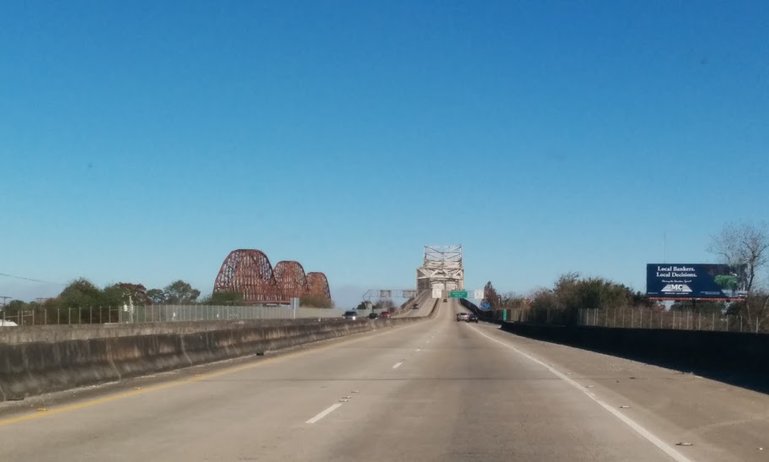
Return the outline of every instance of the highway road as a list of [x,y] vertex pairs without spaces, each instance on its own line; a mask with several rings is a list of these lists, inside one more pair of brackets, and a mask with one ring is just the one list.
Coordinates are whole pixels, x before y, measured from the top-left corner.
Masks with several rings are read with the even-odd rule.
[[728,461],[769,460],[769,396],[650,365],[518,337],[498,330],[495,325],[455,322],[455,312],[461,309],[455,301],[440,302],[436,318],[398,328],[327,343],[311,349],[184,370],[118,385],[64,393],[0,407],[0,461],[512,461]]
[[[396,317],[424,317],[429,316],[435,305],[436,299],[431,298],[429,291],[422,291],[413,302],[412,306],[405,306],[402,312],[396,315]],[[412,308],[413,304],[416,304],[417,308]]]

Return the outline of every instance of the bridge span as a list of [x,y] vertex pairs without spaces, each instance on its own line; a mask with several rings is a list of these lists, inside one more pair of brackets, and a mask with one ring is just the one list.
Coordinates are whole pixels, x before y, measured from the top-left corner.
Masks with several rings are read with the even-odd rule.
[[435,318],[371,335],[362,335],[270,357],[250,358],[188,369],[99,388],[66,392],[0,406],[0,460],[7,461],[398,461],[563,461],[736,461],[765,460],[769,446],[769,396],[680,372],[563,346],[522,338],[501,331],[493,324],[456,322],[455,313],[463,309],[455,300],[439,301]]

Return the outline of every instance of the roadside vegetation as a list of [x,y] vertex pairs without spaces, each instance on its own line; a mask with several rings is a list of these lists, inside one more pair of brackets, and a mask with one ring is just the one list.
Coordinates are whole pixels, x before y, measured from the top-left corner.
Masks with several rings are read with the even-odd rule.
[[711,243],[708,250],[719,257],[721,262],[740,268],[739,278],[743,281],[746,291],[746,297],[742,300],[731,304],[724,309],[729,314],[743,317],[755,331],[760,331],[767,323],[769,316],[769,277],[767,269],[769,262],[769,227],[765,224],[761,225],[742,223],[725,225],[719,233],[711,237]]
[[374,302],[367,300],[362,301],[356,306],[355,310],[392,311],[398,308],[395,304],[391,299],[380,299]]
[[618,317],[616,313],[628,313],[632,320],[632,311],[647,313],[647,320],[653,328],[654,313],[689,313],[702,319],[713,319],[708,326],[716,326],[718,321],[725,322],[728,330],[730,320],[739,320],[740,330],[756,332],[769,331],[769,244],[769,231],[765,225],[745,224],[728,224],[717,234],[712,236],[708,251],[717,256],[720,263],[728,264],[738,269],[737,277],[745,289],[743,298],[735,301],[679,301],[667,307],[624,285],[602,277],[585,277],[573,272],[561,275],[551,287],[539,289],[525,295],[510,293],[500,294],[489,281],[484,288],[484,304],[489,308],[491,318],[513,320],[524,319],[528,322],[564,325],[574,325],[582,323],[587,319],[605,320]]
[[318,308],[334,308],[334,304],[332,300],[324,296],[312,295],[305,295],[300,298],[300,306]]
[[517,314],[525,312],[525,319],[530,322],[566,325],[574,325],[578,323],[581,309],[616,309],[630,306],[647,307],[655,305],[639,292],[633,292],[630,288],[603,278],[595,277],[585,278],[576,273],[569,273],[561,275],[552,288],[543,288],[535,291],[527,296],[513,294],[499,295],[491,283],[487,283],[484,289],[485,298],[489,303],[492,311],[509,310]]
[[[201,292],[186,281],[177,280],[162,288],[147,289],[143,284],[121,282],[100,288],[87,279],[80,278],[71,282],[56,297],[28,302],[20,300],[12,300],[5,305],[0,312],[0,319],[18,322],[24,317],[24,324],[64,324],[116,322],[134,307],[149,307],[185,305],[208,306],[245,306],[242,294],[233,292],[219,292],[200,298]],[[300,299],[300,306],[322,308],[334,308],[333,302],[326,297],[306,296]],[[158,312],[153,309],[151,313]]]
[[76,317],[76,322],[115,322],[118,315],[118,310],[125,305],[145,306],[152,305],[188,305],[197,303],[201,292],[184,281],[178,280],[162,288],[147,290],[144,285],[124,282],[108,285],[103,288],[99,288],[87,279],[80,278],[71,282],[56,297],[28,302],[13,299],[2,308],[2,319],[17,319],[22,315],[26,317],[34,316],[44,323],[70,323],[75,322],[72,317]]

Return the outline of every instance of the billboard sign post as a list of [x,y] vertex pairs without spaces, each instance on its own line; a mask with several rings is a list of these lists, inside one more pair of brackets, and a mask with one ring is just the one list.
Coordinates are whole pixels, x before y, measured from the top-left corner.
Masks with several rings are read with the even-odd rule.
[[742,271],[736,266],[721,264],[664,264],[647,264],[647,288],[646,295],[651,298],[663,300],[692,299],[730,300],[744,297],[744,282],[741,277]]

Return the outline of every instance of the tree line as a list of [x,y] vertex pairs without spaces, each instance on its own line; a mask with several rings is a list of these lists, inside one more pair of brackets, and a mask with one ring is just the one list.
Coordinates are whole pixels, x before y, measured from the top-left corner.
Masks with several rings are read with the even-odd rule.
[[[719,233],[712,236],[707,250],[717,256],[721,263],[728,264],[737,271],[736,277],[743,292],[743,298],[731,301],[682,301],[672,304],[669,310],[678,311],[690,310],[700,313],[740,316],[757,332],[769,322],[769,275],[766,270],[769,265],[769,231],[766,225],[746,224],[726,224]],[[493,310],[525,310],[529,321],[569,325],[577,324],[580,310],[635,308],[665,309],[663,305],[624,285],[601,277],[585,277],[572,272],[560,276],[552,287],[537,290],[525,296],[512,293],[500,294],[489,281],[484,288],[484,302]]]
[[[43,300],[28,302],[20,300],[12,300],[2,308],[6,314],[14,315],[20,311],[40,308],[45,309],[55,309],[109,307],[119,307],[130,304],[139,306],[143,305],[164,304],[196,304],[201,292],[194,288],[188,283],[182,280],[175,281],[163,288],[146,289],[145,285],[125,282],[113,284],[100,288],[85,278],[80,278],[71,282],[55,297]],[[202,301],[207,302],[215,297],[211,296]]]
[[[76,308],[118,308],[127,305],[141,306],[158,305],[227,305],[232,306],[245,305],[242,294],[234,292],[217,292],[200,299],[201,292],[186,281],[180,280],[175,281],[162,288],[147,289],[143,284],[122,282],[108,285],[100,288],[85,278],[78,278],[67,285],[56,297],[30,302],[14,299],[2,307],[4,315],[12,317],[26,311],[42,310],[52,312],[63,309]],[[306,295],[300,299],[300,305],[321,308],[333,308],[333,302],[325,297],[320,296]]]
[[550,323],[566,325],[577,324],[580,309],[613,309],[633,306],[650,308],[656,304],[639,292],[634,292],[627,286],[599,277],[590,277],[586,278],[575,272],[570,272],[559,277],[552,288],[541,288],[526,296],[513,293],[499,294],[489,281],[484,288],[484,298],[492,310],[506,309],[527,311],[527,319],[533,322]]

